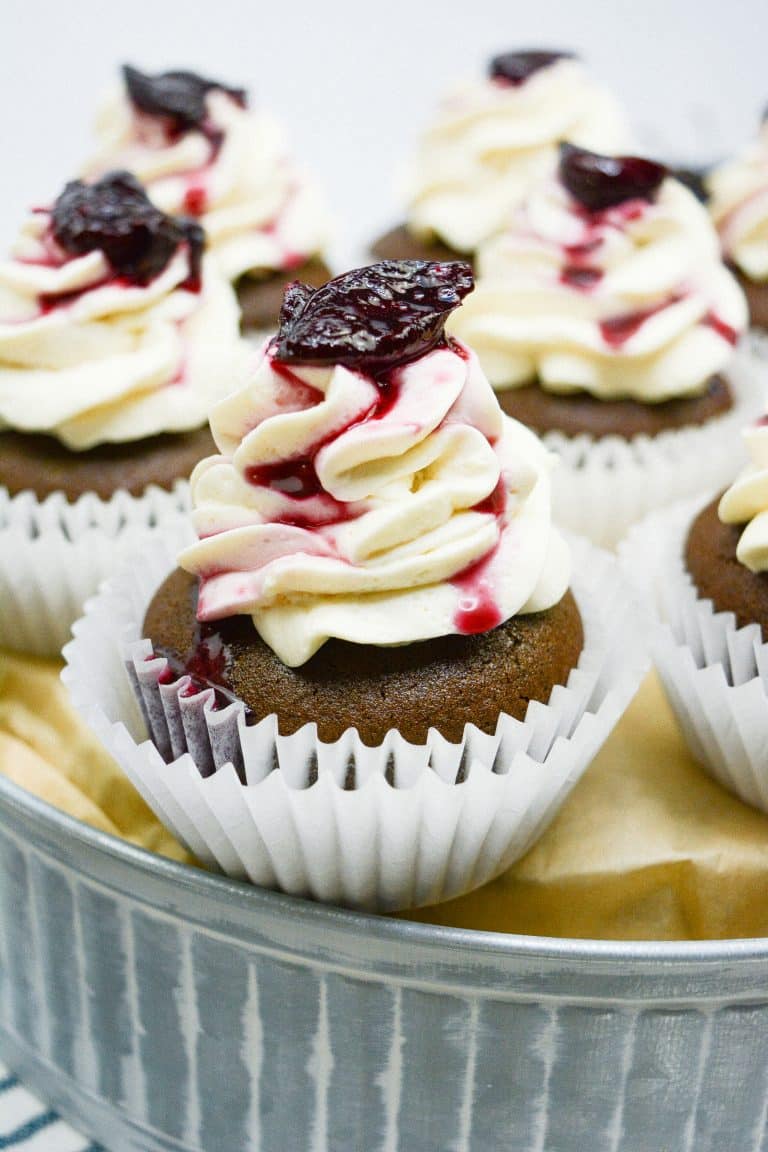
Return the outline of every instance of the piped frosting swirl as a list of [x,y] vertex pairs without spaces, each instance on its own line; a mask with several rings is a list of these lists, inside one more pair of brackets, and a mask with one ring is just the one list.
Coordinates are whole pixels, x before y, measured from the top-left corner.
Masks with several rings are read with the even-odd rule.
[[569,192],[559,177],[553,177],[529,195],[513,214],[506,230],[483,245],[478,256],[478,286],[460,313],[451,319],[452,332],[475,347],[494,387],[504,389],[538,381],[546,390],[564,393],[585,391],[604,399],[627,397],[653,402],[702,392],[711,378],[727,366],[747,321],[746,303],[736,281],[721,262],[717,237],[705,210],[687,188],[668,177],[651,196],[628,196],[608,207],[590,211]]
[[[206,112],[200,122],[149,111],[132,100],[127,86],[114,92],[104,103],[97,120],[98,151],[84,166],[83,175],[90,180],[113,168],[124,168],[134,173],[146,187],[152,201],[167,214],[195,216],[206,231],[209,253],[215,257],[223,274],[233,281],[246,272],[263,273],[296,266],[322,250],[329,240],[329,215],[316,188],[289,158],[279,126],[265,113],[249,110],[243,92],[200,79],[192,74],[178,73],[198,82],[199,98]],[[135,70],[125,70],[151,83],[165,77],[144,77]]]
[[408,223],[415,233],[438,237],[460,252],[472,252],[507,223],[511,209],[556,168],[559,142],[566,139],[607,152],[627,145],[631,137],[622,113],[612,95],[594,82],[578,60],[556,54],[519,81],[511,82],[500,73],[461,86],[444,101],[433,124],[424,135],[407,181]]
[[737,559],[754,573],[768,572],[768,420],[764,418],[745,431],[745,439],[750,463],[722,497],[719,506],[719,517],[725,524],[746,524],[737,547]]
[[100,443],[137,440],[164,432],[186,431],[204,425],[210,407],[244,379],[250,355],[239,335],[239,314],[233,290],[204,256],[202,263],[181,228],[178,245],[163,256],[166,262],[148,278],[128,275],[115,266],[98,246],[73,256],[57,239],[53,223],[54,208],[33,212],[26,221],[9,260],[0,263],[0,427],[54,435],[72,450],[83,450]]
[[202,620],[249,613],[259,633],[287,666],[302,665],[330,636],[365,644],[396,645],[454,633],[485,631],[515,614],[542,610],[559,601],[569,583],[570,563],[567,548],[551,523],[549,475],[553,460],[532,432],[503,415],[475,356],[461,344],[445,341],[382,373],[336,363],[317,366],[279,360],[276,340],[266,346],[251,383],[215,407],[210,420],[220,454],[200,463],[192,475],[194,520],[200,539],[179,558],[183,567],[200,577],[199,614]]
[[743,154],[715,169],[708,179],[711,216],[720,235],[724,255],[750,279],[759,282],[768,281],[768,120],[763,122],[758,138]]

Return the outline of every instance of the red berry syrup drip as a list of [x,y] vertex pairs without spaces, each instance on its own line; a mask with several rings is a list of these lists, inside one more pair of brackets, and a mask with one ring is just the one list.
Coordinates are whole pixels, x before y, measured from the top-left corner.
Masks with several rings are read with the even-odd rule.
[[[461,572],[450,581],[462,594],[458,609],[454,617],[454,625],[461,634],[474,634],[491,630],[502,622],[502,614],[495,598],[493,582],[488,573],[488,569],[497,551],[498,544],[493,550]],[[505,515],[507,501],[507,490],[504,477],[500,476],[498,483],[490,495],[473,507],[472,511],[494,515],[498,521]]]
[[628,340],[638,332],[648,319],[661,312],[666,308],[680,301],[683,296],[674,296],[649,309],[608,318],[600,322],[601,334],[604,342],[614,349],[622,347]]
[[131,280],[121,276],[109,276],[103,279],[76,290],[66,293],[58,293],[43,294],[38,297],[38,303],[41,314],[45,316],[60,309],[72,305],[92,291],[107,287],[129,288],[134,286]]
[[[221,635],[216,624],[197,621],[191,646],[181,659],[175,652],[166,650],[163,646],[157,646],[154,655],[165,658],[169,665],[159,677],[159,682],[163,684],[174,683],[183,676],[188,676],[190,682],[180,693],[183,698],[191,698],[206,690],[214,690],[213,710],[222,710],[239,699],[227,685],[227,674],[232,658],[231,651]],[[246,723],[250,720],[250,712],[246,707]]]
[[705,316],[702,323],[711,328],[728,343],[733,346],[737,344],[739,337],[738,332],[731,326],[721,319],[714,313],[710,311]]
[[[359,514],[355,505],[336,500],[323,488],[316,470],[316,459],[322,449],[347,431],[370,421],[382,419],[394,408],[400,395],[401,385],[397,372],[391,372],[376,380],[379,390],[378,399],[365,415],[330,433],[313,445],[305,456],[274,464],[253,466],[245,470],[245,478],[249,483],[277,491],[288,497],[297,505],[306,500],[321,496],[327,512],[313,516],[307,515],[299,506],[272,522],[304,528],[326,527],[356,519]],[[273,371],[291,384],[315,394],[319,403],[323,398],[322,393],[312,389],[291,371],[290,367],[273,358],[271,364]]]
[[507,491],[503,477],[500,477],[499,481],[491,494],[482,501],[473,507],[472,511],[489,514],[493,514],[496,518],[503,516],[506,509],[507,501]]
[[453,578],[450,583],[462,593],[458,608],[454,617],[454,625],[458,632],[469,635],[489,631],[502,623],[502,613],[495,599],[492,581],[486,573],[495,551],[480,559]]
[[603,276],[603,270],[590,263],[592,255],[601,247],[603,242],[601,237],[597,237],[577,244],[563,246],[563,251],[565,258],[565,264],[560,273],[559,279],[562,284],[579,290],[588,291],[598,284]]
[[185,214],[198,218],[204,215],[206,211],[208,195],[206,187],[200,180],[189,185],[185,192],[183,202],[183,210]]
[[559,275],[560,282],[564,285],[578,290],[587,291],[595,287],[603,277],[602,269],[571,264],[564,267]]

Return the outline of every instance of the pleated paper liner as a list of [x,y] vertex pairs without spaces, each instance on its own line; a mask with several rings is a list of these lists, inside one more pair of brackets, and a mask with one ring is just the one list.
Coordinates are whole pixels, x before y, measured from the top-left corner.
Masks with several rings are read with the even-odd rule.
[[727,373],[736,399],[731,411],[698,427],[670,430],[654,437],[640,436],[628,440],[614,436],[596,440],[586,435],[571,437],[553,431],[542,438],[562,459],[553,476],[553,508],[555,519],[567,530],[583,535],[603,547],[614,548],[634,523],[657,509],[703,492],[713,493],[731,482],[745,460],[741,431],[766,409],[768,370],[749,350],[738,353],[734,366]]
[[733,612],[716,612],[711,600],[700,598],[684,561],[685,542],[690,524],[707,501],[700,499],[683,503],[651,517],[633,529],[620,549],[621,563],[627,575],[644,594],[655,621],[652,627],[652,654],[666,692],[693,755],[716,780],[747,803],[768,813],[768,644],[763,643],[759,624],[738,628]]
[[214,710],[212,689],[197,691],[187,678],[165,684],[166,661],[153,657],[151,641],[142,639],[142,621],[153,592],[175,565],[175,557],[192,532],[182,527],[164,533],[143,556],[130,559],[89,603],[65,652],[65,679],[75,705],[165,825],[205,864],[236,878],[329,902],[383,911],[436,903],[473,889],[504,870],[537,839],[604,742],[636,690],[646,662],[635,609],[613,559],[583,541],[575,542],[574,590],[584,620],[585,644],[577,666],[545,703],[531,702],[524,723],[503,714],[493,735],[467,725],[462,743],[450,744],[433,728],[424,746],[412,745],[393,729],[377,747],[367,747],[353,728],[334,743],[322,743],[313,724],[289,736],[280,735],[274,715],[247,727],[241,703]]
[[0,646],[43,656],[57,656],[71,635],[71,625],[81,614],[84,603],[123,556],[130,552],[147,533],[181,517],[188,510],[190,502],[188,482],[179,480],[170,492],[152,485],[138,498],[120,490],[108,501],[88,493],[70,504],[62,491],[39,501],[32,491],[11,497],[6,489],[0,486]]

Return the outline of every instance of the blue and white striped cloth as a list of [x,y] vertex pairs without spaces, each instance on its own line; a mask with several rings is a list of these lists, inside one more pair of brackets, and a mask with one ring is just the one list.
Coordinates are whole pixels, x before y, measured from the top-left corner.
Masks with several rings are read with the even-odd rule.
[[0,1150],[12,1150],[16,1152],[106,1152],[101,1146],[79,1134],[31,1094],[4,1065],[0,1062]]

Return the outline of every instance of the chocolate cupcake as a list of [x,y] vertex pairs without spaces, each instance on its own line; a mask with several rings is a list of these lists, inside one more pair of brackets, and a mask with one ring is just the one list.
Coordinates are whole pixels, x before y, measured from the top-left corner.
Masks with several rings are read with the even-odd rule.
[[724,255],[732,268],[747,297],[751,322],[754,328],[763,333],[768,332],[768,120],[764,119],[757,140],[741,155],[715,168],[707,180],[711,216],[720,236]]
[[768,767],[765,750],[768,745],[768,425],[761,421],[746,432],[751,463],[731,487],[713,502],[680,505],[637,526],[621,550],[623,563],[644,591],[662,621],[653,640],[653,654],[668,695],[694,755],[711,774],[743,800],[768,812]]
[[614,544],[630,523],[664,498],[668,502],[731,476],[739,453],[738,431],[759,400],[756,384],[743,380],[734,349],[746,326],[746,305],[739,287],[720,259],[718,241],[704,207],[664,166],[640,157],[607,157],[564,143],[557,174],[536,188],[512,216],[507,230],[486,243],[478,255],[478,287],[453,323],[454,333],[474,345],[506,412],[543,435],[564,458],[555,512],[567,525],[604,544]]
[[[158,812],[193,849],[234,874],[323,898],[380,909],[441,900],[484,881],[525,849],[599,747],[632,692],[639,661],[610,560],[593,550],[571,594],[569,550],[551,524],[548,487],[552,459],[532,433],[503,415],[473,353],[443,335],[444,321],[473,285],[467,264],[388,262],[345,274],[316,291],[298,284],[287,292],[278,335],[264,350],[252,380],[213,409],[210,425],[221,454],[199,463],[192,476],[194,527],[166,535],[94,603],[67,655],[72,692]],[[116,736],[124,705],[115,711],[92,686],[123,679],[118,646],[103,638],[105,618],[128,641],[128,669],[153,743],[137,748]],[[195,810],[193,835],[179,827],[178,812]]]
[[484,241],[505,227],[511,211],[541,180],[547,178],[556,167],[558,142],[568,138],[587,147],[614,150],[630,145],[630,135],[622,113],[612,95],[596,83],[572,53],[549,51],[518,51],[499,54],[489,62],[486,78],[462,85],[444,100],[435,123],[426,131],[406,181],[408,220],[375,241],[371,249],[378,259],[472,259]]
[[[204,234],[195,222],[169,217],[152,205],[133,175],[117,171],[90,185],[72,181],[49,209],[36,209],[30,216],[9,259],[0,265],[0,581],[4,595],[15,596],[8,584],[23,578],[37,598],[30,627],[35,652],[58,652],[83,601],[107,572],[119,537],[180,513],[187,500],[186,479],[195,463],[211,450],[206,411],[244,374],[252,353],[239,335],[237,305],[232,288],[203,254]],[[27,624],[11,620],[11,631],[0,630],[0,644],[27,647]],[[47,548],[90,550],[85,565],[48,554]],[[99,532],[105,535],[104,547],[93,545]]]
[[141,179],[154,203],[167,213],[195,218],[205,229],[210,255],[217,260],[222,273],[236,285],[245,331],[275,330],[286,284],[298,278],[318,286],[331,276],[322,255],[330,234],[327,211],[315,187],[289,158],[280,128],[265,112],[249,110],[247,92],[184,70],[151,75],[125,65],[122,86],[104,103],[97,120],[98,150],[82,171],[89,180],[115,168],[128,169]]

